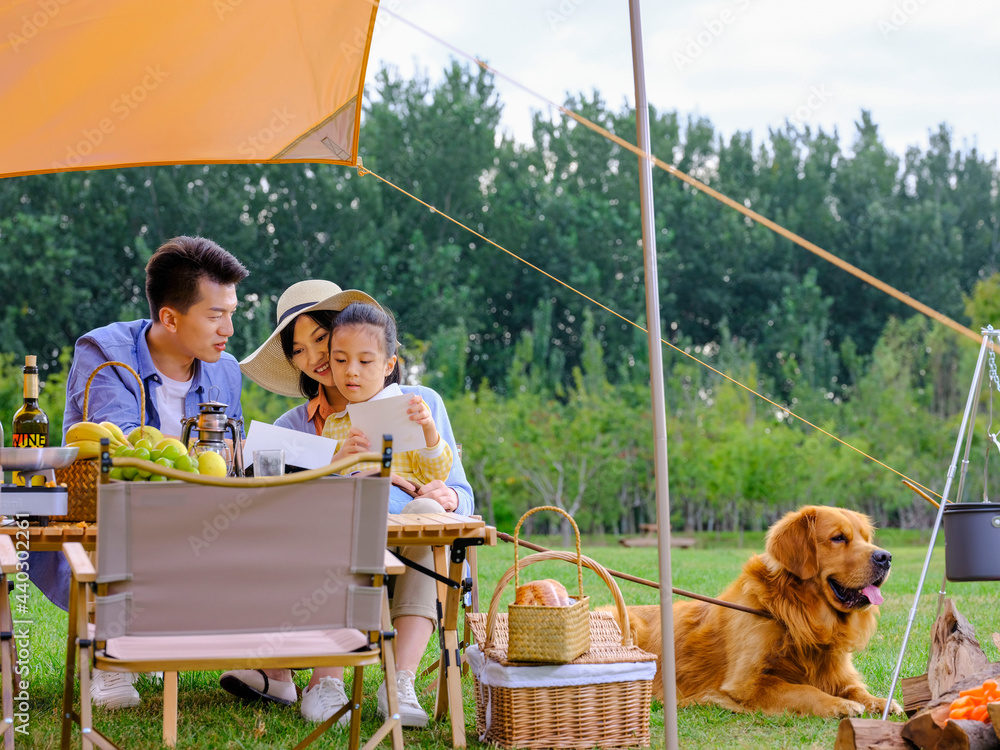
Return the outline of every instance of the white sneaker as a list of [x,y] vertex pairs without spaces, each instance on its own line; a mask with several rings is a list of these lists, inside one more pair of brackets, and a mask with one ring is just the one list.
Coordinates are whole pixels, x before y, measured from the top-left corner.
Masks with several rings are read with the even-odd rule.
[[[396,677],[400,716],[402,726],[419,728],[428,725],[428,714],[423,710],[418,701],[414,686],[415,676],[413,672],[402,670],[397,672]],[[377,690],[377,704],[379,716],[384,720],[388,714],[386,688],[384,681]]]
[[139,675],[135,673],[113,672],[98,670],[94,670],[90,686],[90,692],[93,705],[111,709],[131,707],[138,705],[141,700],[140,695],[133,686]]
[[[330,677],[321,677],[318,684],[312,688],[303,691],[300,712],[303,718],[309,721],[319,723],[325,721],[349,702],[347,697],[342,679]],[[345,726],[349,723],[350,711],[339,718],[337,723],[341,726]]]

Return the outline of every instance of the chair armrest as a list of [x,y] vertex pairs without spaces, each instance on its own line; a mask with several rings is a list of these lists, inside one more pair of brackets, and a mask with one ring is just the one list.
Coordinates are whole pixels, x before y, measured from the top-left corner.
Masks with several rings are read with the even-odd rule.
[[63,545],[63,552],[67,559],[72,571],[73,578],[80,582],[92,582],[96,580],[96,571],[93,566],[86,551],[79,542],[68,542]]
[[399,558],[388,550],[385,550],[385,566],[386,574],[391,575],[400,575],[406,572],[406,567],[399,559]]
[[4,574],[13,574],[17,568],[17,556],[13,542],[8,535],[4,534],[0,536],[0,568]]

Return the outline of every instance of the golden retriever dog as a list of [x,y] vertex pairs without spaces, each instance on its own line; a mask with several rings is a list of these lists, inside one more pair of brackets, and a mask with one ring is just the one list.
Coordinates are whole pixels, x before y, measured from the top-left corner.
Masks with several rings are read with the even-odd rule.
[[[741,574],[718,598],[769,613],[767,617],[701,601],[677,601],[673,605],[678,705],[713,704],[738,712],[759,710],[769,714],[789,712],[825,718],[883,712],[886,700],[870,694],[852,662],[852,653],[865,647],[876,629],[877,605],[883,601],[879,588],[889,576],[891,553],[874,546],[871,520],[860,513],[832,507],[808,506],[785,515],[767,532],[765,553],[753,556],[745,565]],[[662,656],[660,606],[629,606],[628,610],[633,638],[642,649]],[[664,699],[659,667],[652,687],[657,698]],[[894,712],[902,710],[893,702]]]

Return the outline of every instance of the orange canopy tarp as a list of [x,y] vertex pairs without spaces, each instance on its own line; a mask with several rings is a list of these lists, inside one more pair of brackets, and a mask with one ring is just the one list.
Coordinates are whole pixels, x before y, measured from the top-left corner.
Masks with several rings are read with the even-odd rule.
[[169,0],[165,3],[130,0],[0,0],[0,177],[54,171],[156,164],[285,161],[304,161],[356,165],[361,99],[378,0]]

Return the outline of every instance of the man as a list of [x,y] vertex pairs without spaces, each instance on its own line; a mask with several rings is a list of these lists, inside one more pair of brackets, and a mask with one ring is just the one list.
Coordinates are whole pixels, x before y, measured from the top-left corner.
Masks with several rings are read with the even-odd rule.
[[[77,341],[67,383],[63,430],[83,419],[83,403],[89,377],[100,364],[113,360],[129,365],[142,379],[142,390],[136,378],[124,368],[111,366],[100,369],[90,386],[86,419],[93,422],[112,421],[127,433],[140,424],[140,399],[145,391],[145,422],[167,435],[180,436],[182,419],[197,415],[200,402],[214,400],[228,404],[228,416],[241,419],[241,373],[237,360],[224,350],[233,330],[232,318],[238,306],[236,287],[249,273],[239,261],[213,241],[204,238],[182,236],[166,241],[151,257],[146,266],[146,292],[151,317],[147,320],[113,323],[85,334]],[[68,565],[60,552],[31,554],[30,570],[35,583],[56,606],[67,609],[70,577]],[[133,686],[135,675],[97,671],[90,687],[94,704],[114,708],[137,705],[141,699]]]
[[[78,340],[67,383],[63,431],[82,419],[87,380],[98,365],[111,360],[127,364],[139,374],[145,393],[146,424],[159,428],[165,435],[180,436],[182,419],[197,415],[201,401],[215,400],[228,404],[228,416],[240,419],[241,372],[236,358],[225,352],[227,339],[233,334],[232,317],[237,307],[236,285],[249,274],[241,263],[217,244],[205,238],[178,237],[164,243],[146,264],[146,292],[152,319],[110,324],[87,333]],[[130,372],[111,366],[99,371],[90,386],[87,419],[92,422],[111,421],[127,432],[139,425],[141,393],[139,383]]]

